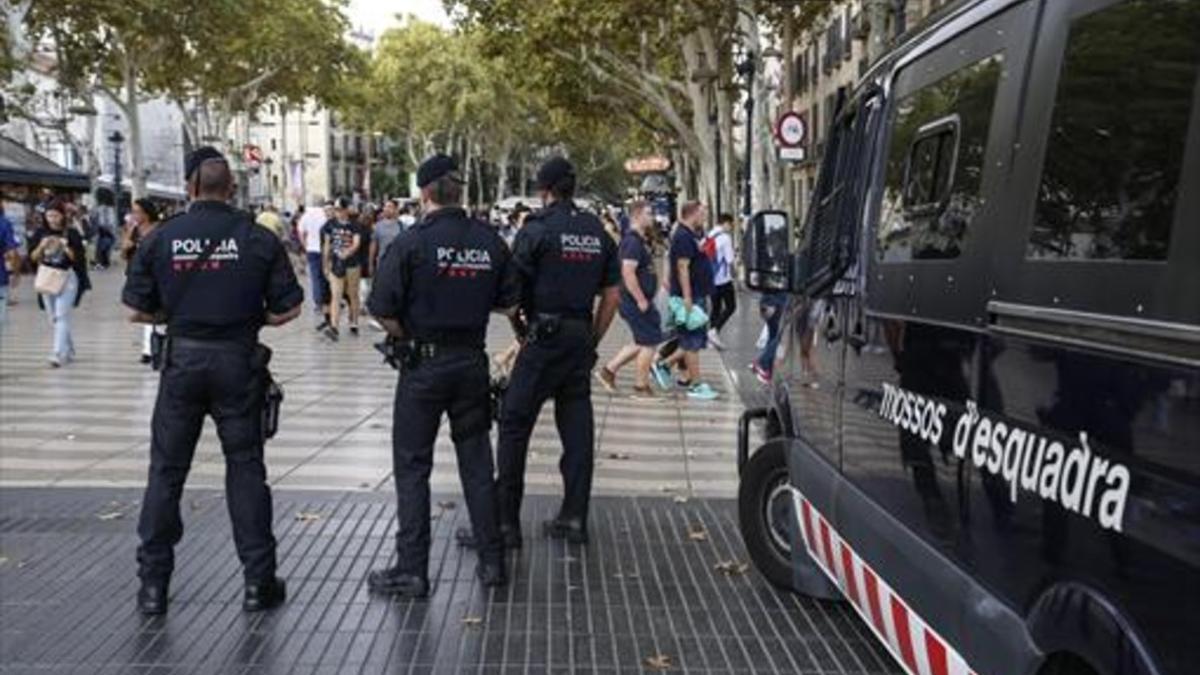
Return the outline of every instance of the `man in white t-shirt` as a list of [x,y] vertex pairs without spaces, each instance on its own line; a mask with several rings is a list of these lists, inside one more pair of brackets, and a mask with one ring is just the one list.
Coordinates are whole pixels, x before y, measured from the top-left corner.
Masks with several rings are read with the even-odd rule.
[[314,309],[321,312],[322,318],[316,329],[321,331],[329,325],[329,288],[324,274],[322,254],[322,229],[328,220],[327,210],[332,204],[322,204],[320,199],[315,199],[304,211],[297,225],[298,234],[304,241]]
[[734,250],[731,233],[733,225],[733,216],[729,214],[720,214],[717,224],[708,235],[713,252],[712,263],[714,274],[714,289],[712,297],[712,310],[710,318],[709,342],[719,349],[723,348],[718,336],[720,330],[736,310],[736,293],[733,281],[734,269]]

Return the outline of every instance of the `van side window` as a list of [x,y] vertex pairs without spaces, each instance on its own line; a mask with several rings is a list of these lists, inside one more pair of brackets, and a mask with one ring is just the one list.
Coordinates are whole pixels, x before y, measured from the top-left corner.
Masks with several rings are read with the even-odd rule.
[[1141,260],[1166,261],[1175,210],[1192,99],[1200,63],[1200,3],[1127,0],[1072,21],[1057,88],[1033,228],[1025,255],[1031,259]]
[[903,207],[908,215],[932,214],[944,209],[950,194],[952,174],[958,142],[958,122],[956,116],[934,122],[917,131],[917,136],[909,153],[908,167],[904,182]]
[[912,260],[957,258],[961,253],[963,242],[976,211],[982,206],[980,194],[984,160],[992,114],[1003,66],[1003,55],[995,54],[966,66],[954,73],[905,96],[896,102],[886,168],[884,191],[877,238],[878,256],[884,262],[907,262]]

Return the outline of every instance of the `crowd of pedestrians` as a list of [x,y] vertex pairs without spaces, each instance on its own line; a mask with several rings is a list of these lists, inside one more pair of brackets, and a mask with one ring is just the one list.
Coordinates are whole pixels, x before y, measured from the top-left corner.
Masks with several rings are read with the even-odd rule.
[[[713,228],[706,232],[707,210],[699,201],[682,205],[677,222],[667,232],[659,225],[647,200],[629,202],[620,218],[605,208],[599,213],[605,232],[619,244],[621,267],[619,313],[632,339],[594,373],[607,392],[618,392],[617,373],[633,363],[632,397],[653,400],[665,392],[680,390],[691,399],[710,400],[719,396],[701,373],[700,353],[707,348],[724,349],[721,332],[736,312],[734,218],[720,213]],[[411,206],[389,198],[378,207],[344,198],[315,201],[294,213],[281,214],[272,203],[257,208],[254,221],[279,237],[287,249],[300,257],[299,274],[309,276],[310,298],[318,319],[316,329],[330,341],[339,341],[344,324],[351,336],[359,335],[372,273],[390,244],[418,220]],[[52,328],[51,365],[59,368],[75,359],[71,314],[89,287],[88,270],[110,267],[114,247],[127,264],[141,243],[167,215],[164,208],[150,199],[136,200],[117,233],[81,206],[48,197],[33,211],[26,228],[25,253],[35,270],[42,266],[62,273],[47,271],[36,294]],[[758,302],[764,330],[751,368],[759,382],[770,383],[783,334],[780,326],[787,294],[767,293]],[[0,324],[3,320],[24,265],[12,224],[0,214],[0,253],[6,262],[0,273]],[[493,225],[509,247],[534,209],[520,202]],[[141,327],[139,360],[149,363],[152,336],[163,327],[148,325]],[[510,370],[518,351],[515,343],[493,359],[502,372]]]

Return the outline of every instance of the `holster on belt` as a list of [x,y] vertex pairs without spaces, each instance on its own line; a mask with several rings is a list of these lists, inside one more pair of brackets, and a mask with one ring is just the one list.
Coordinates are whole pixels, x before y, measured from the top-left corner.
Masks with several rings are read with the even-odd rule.
[[269,364],[272,357],[272,349],[260,343],[254,346],[250,361],[252,371],[260,371],[265,379],[264,398],[261,413],[261,425],[263,440],[268,440],[274,437],[278,430],[284,393],[282,387],[274,380],[269,368]]
[[559,315],[538,313],[532,316],[532,320],[529,326],[528,341],[533,343],[550,339],[559,334],[562,328],[562,319]]
[[170,348],[170,338],[166,335],[153,330],[150,337],[151,366],[154,371],[159,372],[165,368],[168,360]]

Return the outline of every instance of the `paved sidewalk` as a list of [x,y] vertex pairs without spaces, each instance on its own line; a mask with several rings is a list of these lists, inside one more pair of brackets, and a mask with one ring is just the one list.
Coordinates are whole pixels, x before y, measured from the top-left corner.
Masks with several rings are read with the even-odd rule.
[[0,496],[0,666],[4,673],[213,673],[306,675],[312,673],[613,673],[618,672],[876,674],[900,672],[846,605],[806,600],[772,589],[746,565],[731,501],[657,498],[598,498],[594,504],[590,546],[571,546],[534,536],[535,524],[553,513],[556,499],[536,496],[526,504],[524,548],[512,554],[514,582],[504,590],[485,591],[474,581],[474,557],[453,545],[451,532],[466,521],[465,510],[453,497],[437,499],[431,567],[434,591],[427,602],[397,601],[371,596],[364,585],[367,571],[390,563],[395,522],[393,500],[381,494],[286,491],[276,495],[276,525],[282,574],[290,584],[288,604],[273,612],[248,616],[240,610],[241,581],[220,492],[188,491],[184,500],[185,538],[179,547],[168,615],[145,619],[135,611],[134,531],[139,493],[129,489],[6,489]]
[[[52,370],[46,364],[51,328],[36,306],[28,278],[23,280],[0,341],[0,486],[91,486],[134,487],[144,485],[149,443],[149,420],[157,389],[157,374],[137,363],[141,327],[126,323],[127,312],[117,304],[123,272],[116,269],[94,274],[95,291],[86,296],[73,321],[79,360],[68,368]],[[266,449],[269,478],[277,489],[392,490],[390,442],[395,374],[370,346],[381,335],[364,327],[363,336],[352,339],[344,329],[340,343],[332,343],[312,331],[312,317],[307,314],[283,329],[263,329],[262,338],[276,351],[272,369],[286,390],[280,433]],[[723,397],[713,402],[691,401],[676,392],[653,404],[630,400],[631,373],[621,373],[621,393],[613,396],[594,386],[593,399],[597,423],[596,493],[619,495],[733,496],[736,492],[734,445],[741,404],[724,376],[718,353],[707,350],[702,366]],[[528,479],[531,491],[556,494],[562,489],[557,467],[560,446],[553,422],[553,404],[547,404],[533,435]],[[211,422],[206,423],[189,479],[189,486],[221,488],[225,467]],[[458,475],[445,424],[435,453],[434,490],[457,491]],[[512,342],[508,323],[498,316],[493,320],[489,347],[496,353]],[[604,360],[628,340],[625,326],[618,318],[600,350]]]

